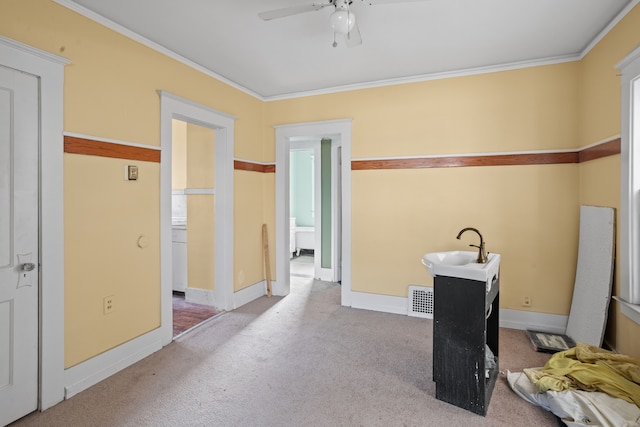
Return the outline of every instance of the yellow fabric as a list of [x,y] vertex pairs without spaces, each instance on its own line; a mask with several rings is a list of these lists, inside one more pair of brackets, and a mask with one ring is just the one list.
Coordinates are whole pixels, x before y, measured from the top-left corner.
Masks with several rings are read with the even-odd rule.
[[640,360],[634,359],[628,356],[614,353],[600,348],[583,343],[577,343],[576,347],[554,354],[542,369],[524,369],[525,373],[540,392],[570,390],[600,391],[615,397],[621,398],[640,407]]

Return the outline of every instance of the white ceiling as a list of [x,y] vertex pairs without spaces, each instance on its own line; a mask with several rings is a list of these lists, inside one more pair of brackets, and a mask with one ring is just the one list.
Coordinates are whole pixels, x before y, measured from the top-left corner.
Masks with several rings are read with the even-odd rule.
[[[380,0],[378,5],[372,0],[354,0],[350,10],[356,15],[363,42],[359,47],[347,48],[338,36],[338,47],[332,47],[334,36],[328,21],[334,7],[269,21],[260,20],[257,13],[291,6],[311,4],[312,0],[55,0],[64,5],[111,26],[103,17],[204,68],[247,92],[266,100],[355,88],[419,80],[491,69],[506,69],[541,63],[552,63],[578,59],[605,30],[640,0]],[[315,3],[325,3],[329,0],[315,0]]]

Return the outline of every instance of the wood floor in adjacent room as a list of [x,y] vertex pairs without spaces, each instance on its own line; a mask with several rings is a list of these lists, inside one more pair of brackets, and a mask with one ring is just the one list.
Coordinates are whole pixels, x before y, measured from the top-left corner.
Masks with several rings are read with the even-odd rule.
[[191,303],[185,301],[184,293],[174,292],[173,297],[173,336],[175,337],[183,333],[209,319],[223,312],[210,306]]

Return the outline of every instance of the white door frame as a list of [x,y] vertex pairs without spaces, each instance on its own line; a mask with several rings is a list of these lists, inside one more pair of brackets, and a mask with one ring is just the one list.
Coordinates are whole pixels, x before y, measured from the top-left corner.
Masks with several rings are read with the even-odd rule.
[[39,397],[38,408],[44,410],[64,400],[64,228],[63,205],[63,100],[64,65],[70,62],[66,59],[31,47],[0,35],[0,64],[35,76],[39,79],[40,115],[39,121],[40,153],[40,186],[39,209],[40,234],[39,238],[41,267],[39,280],[40,290],[40,314],[39,325],[40,355]]
[[172,183],[172,120],[176,119],[212,129],[215,131],[215,240],[215,287],[212,304],[216,307],[225,310],[235,309],[234,296],[233,247],[234,214],[233,184],[234,164],[234,117],[164,91],[159,91],[161,99],[160,225],[161,231],[161,314],[162,344],[166,345],[173,341],[172,318],[172,270],[171,205]]
[[637,217],[640,213],[640,196],[637,192],[640,188],[640,150],[638,146],[640,139],[640,45],[626,56],[616,67],[622,72],[621,81],[621,160],[620,233],[620,298],[615,297],[620,303],[621,313],[640,324],[640,264],[637,260],[640,253],[640,221]]
[[290,210],[289,197],[289,154],[292,141],[304,139],[318,138],[327,138],[340,141],[342,148],[342,199],[341,203],[342,211],[342,233],[341,240],[342,268],[341,305],[346,306],[351,306],[351,162],[351,119],[291,124],[275,126],[276,135],[276,279],[273,291],[274,295],[287,295],[290,291],[289,238],[289,214]]

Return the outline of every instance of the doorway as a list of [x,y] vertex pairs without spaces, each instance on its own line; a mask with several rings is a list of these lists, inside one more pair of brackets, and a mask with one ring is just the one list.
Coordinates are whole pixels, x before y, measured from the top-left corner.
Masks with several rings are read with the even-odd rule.
[[[215,196],[215,221],[213,225],[214,242],[212,250],[204,261],[215,266],[212,273],[216,285],[214,289],[193,288],[193,301],[222,310],[230,310],[234,309],[233,276],[233,166],[234,117],[228,115],[161,90],[161,144],[162,148],[161,167],[161,310],[162,345],[168,345],[173,339],[173,270],[172,225],[172,174],[173,152],[173,121],[177,120],[213,131],[215,143],[213,152],[215,192],[206,188],[194,188],[192,194],[203,196]],[[209,200],[212,207],[214,200]]]
[[340,255],[334,253],[340,246],[335,243],[341,241],[340,213],[341,206],[339,202],[340,196],[340,144],[328,138],[312,138],[307,140],[292,139],[290,144],[289,167],[289,197],[291,233],[291,261],[290,269],[291,275],[299,275],[325,281],[340,282]]
[[290,230],[291,254],[290,271],[291,275],[321,279],[322,237],[322,200],[321,196],[322,188],[321,176],[322,160],[320,149],[320,140],[309,140],[292,143],[289,155],[290,170],[289,185],[290,217]]
[[214,299],[207,296],[215,290],[215,221],[215,130],[177,119],[172,119],[172,250],[173,329],[174,337],[186,332],[206,320],[222,312],[208,304]]
[[332,271],[330,281],[341,281],[341,305],[351,306],[351,176],[350,167],[351,145],[351,120],[338,120],[332,121],[276,126],[276,274],[278,279],[274,286],[274,295],[287,295],[290,291],[290,274],[291,270],[290,259],[291,238],[290,197],[290,150],[303,141],[316,140],[331,140],[327,147],[330,152],[330,159],[331,170],[328,177],[332,191],[330,198],[331,209],[324,217],[335,225],[330,227],[333,238],[329,240]]

